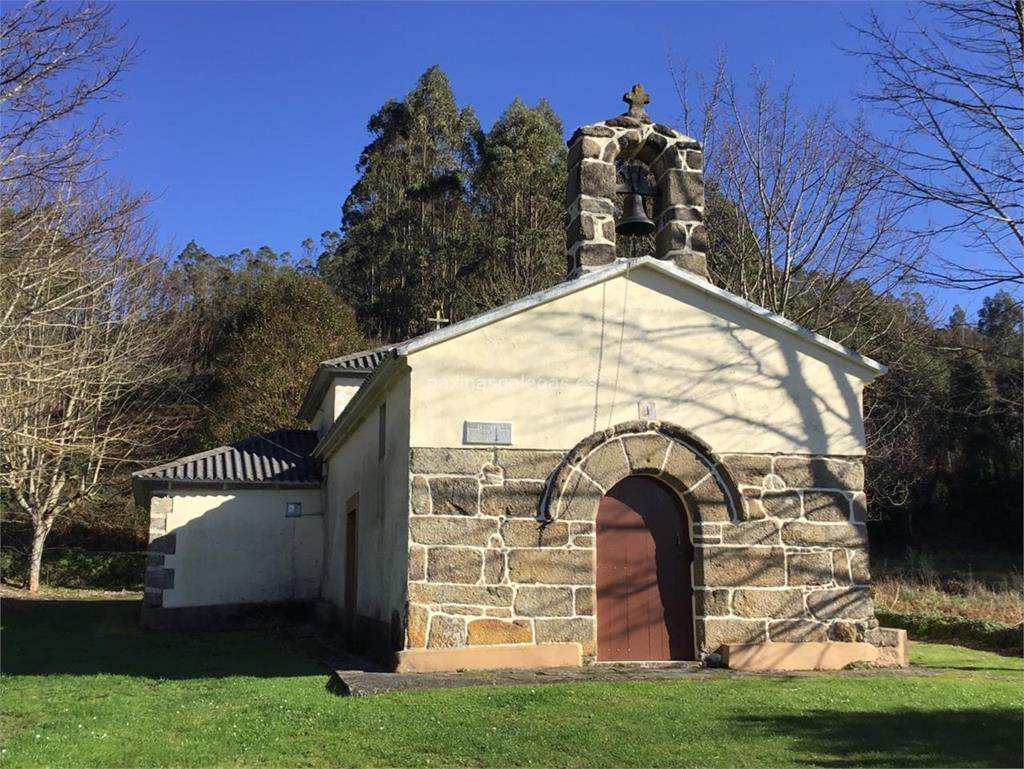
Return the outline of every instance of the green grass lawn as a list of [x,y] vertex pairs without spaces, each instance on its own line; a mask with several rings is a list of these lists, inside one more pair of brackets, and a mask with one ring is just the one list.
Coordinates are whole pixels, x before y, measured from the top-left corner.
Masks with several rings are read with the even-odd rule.
[[264,631],[191,634],[142,632],[137,628],[138,604],[133,601],[3,601],[2,671],[0,699],[1,766],[439,766],[1022,766],[1024,667],[1022,660],[948,646],[916,644],[912,653],[920,671],[917,675],[705,676],[662,682],[558,684],[407,692],[367,698],[340,698],[326,692],[327,673],[274,632]]

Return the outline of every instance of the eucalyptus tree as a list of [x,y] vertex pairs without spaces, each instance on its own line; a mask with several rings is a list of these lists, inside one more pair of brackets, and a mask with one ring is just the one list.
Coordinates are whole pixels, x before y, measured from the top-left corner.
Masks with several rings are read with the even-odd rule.
[[473,263],[474,220],[469,193],[469,177],[475,161],[479,139],[479,124],[473,110],[457,106],[447,75],[435,65],[422,75],[414,88],[402,100],[389,100],[368,121],[372,141],[363,149],[357,168],[360,175],[342,206],[342,229],[332,248],[319,258],[319,272],[356,311],[359,321],[371,336],[396,341],[424,330],[434,309],[450,315],[468,302],[464,279]]
[[473,279],[474,299],[478,309],[489,309],[559,282],[565,275],[564,244],[564,191],[567,153],[561,121],[544,98],[533,108],[516,98],[497,120],[482,142],[480,161],[473,178],[480,219],[479,264]]

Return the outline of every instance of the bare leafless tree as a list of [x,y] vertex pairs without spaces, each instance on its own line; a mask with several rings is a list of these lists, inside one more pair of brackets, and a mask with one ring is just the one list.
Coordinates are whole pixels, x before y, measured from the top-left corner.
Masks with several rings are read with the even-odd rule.
[[[684,130],[705,141],[706,219],[710,241],[709,265],[717,283],[747,299],[887,362],[892,372],[865,397],[868,452],[873,461],[869,493],[873,508],[903,503],[915,464],[903,432],[916,413],[906,406],[904,368],[914,362],[913,317],[897,296],[910,289],[928,243],[908,227],[907,214],[913,204],[895,189],[889,162],[861,119],[844,120],[829,106],[803,112],[797,105],[792,85],[773,89],[767,76],[754,72],[747,90],[737,85],[722,60],[710,75],[674,72],[682,103]],[[881,397],[900,406],[875,408]],[[874,467],[899,468],[899,472],[876,472]]]
[[133,54],[110,21],[110,8],[91,4],[72,6],[33,3],[5,8],[0,18],[0,261],[0,502],[31,520],[33,533],[25,586],[37,590],[44,543],[57,517],[71,513],[92,497],[106,474],[131,459],[161,425],[156,405],[165,372],[163,337],[169,332],[167,324],[156,320],[165,313],[162,260],[156,257],[145,217],[146,198],[105,182],[101,153],[114,128],[101,116],[96,104],[117,94],[111,88]]
[[[73,206],[81,204],[83,194],[71,188],[101,183],[102,172],[101,155],[104,145],[117,129],[97,108],[100,103],[118,96],[113,85],[133,58],[133,47],[121,41],[121,30],[111,25],[110,7],[87,3],[76,6],[31,2],[5,7],[0,15],[0,156],[0,208],[5,222],[0,260],[8,290],[4,296],[13,301],[15,284],[23,291],[33,292],[35,277],[24,269],[15,270],[6,257],[27,249],[42,254],[59,234],[69,232],[62,224],[76,215]],[[0,307],[0,348],[14,331],[13,305]],[[52,303],[75,301],[72,295],[45,299]],[[79,285],[78,292],[89,289]]]
[[0,476],[5,496],[32,522],[33,534],[25,587],[37,590],[44,543],[57,517],[71,513],[90,498],[105,476],[133,458],[160,427],[161,385],[167,375],[164,357],[168,327],[162,320],[168,304],[164,297],[162,260],[154,257],[149,231],[142,217],[142,200],[123,189],[100,191],[95,184],[72,184],[62,185],[46,206],[34,211],[4,212],[0,242],[4,255],[0,277],[0,305],[4,308],[3,343],[0,347]]
[[2,206],[8,208],[17,189],[10,183],[28,178],[59,183],[71,178],[85,179],[84,169],[98,170],[96,162],[104,144],[117,129],[97,108],[97,104],[117,97],[115,82],[134,56],[133,45],[124,43],[122,30],[111,23],[111,7],[87,3],[76,6],[35,2],[7,6],[0,16],[0,131],[0,182],[3,186]]
[[911,8],[904,28],[887,27],[873,12],[856,28],[862,42],[857,52],[871,63],[878,85],[863,96],[867,104],[881,109],[898,120],[900,129],[887,144],[894,189],[921,206],[939,204],[948,215],[931,229],[937,234],[970,232],[976,252],[968,259],[944,260],[924,276],[940,285],[979,290],[1001,284],[1024,282],[1024,81],[1024,0],[934,0]]
[[[741,92],[722,61],[711,77],[699,77],[689,82],[677,75],[686,126],[705,142],[705,176],[708,181],[707,222],[711,239],[711,260],[716,279],[735,293],[840,341],[866,328],[876,299],[906,282],[922,256],[922,243],[910,235],[903,220],[908,205],[888,184],[888,165],[877,156],[877,145],[861,120],[843,121],[828,106],[806,113],[796,105],[791,86],[773,90],[767,78],[754,72],[747,98]],[[871,345],[860,336],[861,347]]]

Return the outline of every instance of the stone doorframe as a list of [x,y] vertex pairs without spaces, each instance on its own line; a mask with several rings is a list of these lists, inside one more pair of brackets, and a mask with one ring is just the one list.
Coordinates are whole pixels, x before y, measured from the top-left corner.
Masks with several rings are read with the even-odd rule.
[[[557,520],[596,522],[597,511],[602,498],[618,482],[631,475],[643,475],[658,479],[677,493],[686,511],[693,548],[692,583],[695,597],[694,620],[695,648],[699,656],[714,650],[705,628],[706,602],[709,592],[705,590],[705,544],[718,544],[722,524],[739,524],[747,519],[744,499],[728,467],[704,442],[680,426],[664,422],[635,421],[620,424],[587,437],[570,450],[551,476],[540,504],[538,520],[550,522]],[[705,535],[705,524],[711,524],[712,530]]]
[[620,424],[592,434],[573,447],[551,475],[539,508],[538,519],[549,521],[558,519],[594,521],[601,498],[618,482],[631,475],[645,475],[659,479],[678,493],[687,512],[695,546],[703,523],[737,523],[746,519],[743,497],[729,469],[708,445],[680,426],[665,422],[632,421]]

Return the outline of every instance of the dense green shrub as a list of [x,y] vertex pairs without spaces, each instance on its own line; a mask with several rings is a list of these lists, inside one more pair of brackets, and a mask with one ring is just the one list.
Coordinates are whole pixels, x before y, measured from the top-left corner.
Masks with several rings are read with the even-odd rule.
[[[49,550],[44,554],[41,580],[42,584],[52,587],[118,590],[142,590],[146,564],[146,552],[92,552],[70,550]],[[0,572],[5,583],[20,585],[24,579],[25,559],[24,554],[11,550],[3,550],[0,554]]]
[[946,643],[1019,656],[1024,655],[1024,629],[1020,626],[1013,626],[991,621],[935,614],[892,612],[876,607],[876,615],[882,626],[906,629],[910,638],[916,640]]

